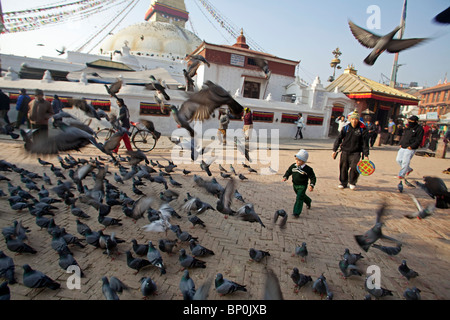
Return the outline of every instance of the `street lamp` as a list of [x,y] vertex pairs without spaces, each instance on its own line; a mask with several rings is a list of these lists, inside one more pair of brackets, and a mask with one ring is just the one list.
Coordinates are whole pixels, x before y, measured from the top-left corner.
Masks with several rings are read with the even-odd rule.
[[341,61],[339,58],[342,54],[342,52],[338,49],[340,48],[336,48],[332,53],[334,55],[334,59],[331,60],[330,65],[334,70],[333,73],[333,75],[329,77],[328,82],[333,82],[335,79],[335,75],[336,69],[341,69],[341,66],[339,65]]

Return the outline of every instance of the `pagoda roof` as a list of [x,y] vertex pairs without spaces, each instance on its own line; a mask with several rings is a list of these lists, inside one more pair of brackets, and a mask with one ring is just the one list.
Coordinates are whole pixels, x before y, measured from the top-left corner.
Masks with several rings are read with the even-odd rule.
[[354,69],[349,72],[345,72],[342,74],[328,86],[327,85],[326,90],[331,92],[335,90],[336,87],[342,92],[352,99],[373,99],[397,103],[405,105],[416,105],[421,101],[417,97],[377,82],[362,76],[356,74]]

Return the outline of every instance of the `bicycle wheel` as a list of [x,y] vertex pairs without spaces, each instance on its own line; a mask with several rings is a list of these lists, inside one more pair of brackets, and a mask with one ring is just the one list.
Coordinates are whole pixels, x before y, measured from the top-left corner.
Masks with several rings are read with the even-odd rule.
[[105,128],[98,130],[96,134],[97,134],[97,138],[99,142],[104,143],[115,133],[113,129],[109,128]]
[[147,152],[153,150],[156,144],[156,140],[153,135],[153,134],[146,130],[142,130],[138,129],[133,135],[132,137],[132,141],[135,148],[139,149],[144,152]]

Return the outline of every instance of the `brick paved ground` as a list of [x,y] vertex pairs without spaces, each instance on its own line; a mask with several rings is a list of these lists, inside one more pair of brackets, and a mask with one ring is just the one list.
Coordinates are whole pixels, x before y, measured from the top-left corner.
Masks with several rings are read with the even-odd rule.
[[[370,151],[377,168],[374,175],[360,178],[357,190],[338,190],[338,160],[331,160],[330,140],[297,143],[310,150],[309,164],[315,171],[318,179],[316,190],[307,193],[313,200],[311,210],[305,209],[299,219],[289,216],[286,228],[282,229],[271,221],[275,210],[284,209],[291,215],[295,197],[291,181],[282,182],[281,177],[292,162],[297,146],[291,141],[279,152],[280,168],[277,175],[250,174],[238,163],[233,164],[237,171],[246,175],[250,180],[237,182],[237,188],[247,202],[253,203],[266,228],[230,217],[226,219],[216,211],[208,211],[200,216],[206,222],[206,228],[197,226],[193,229],[181,207],[188,192],[215,206],[216,199],[194,184],[193,173],[208,178],[197,164],[180,164],[172,177],[183,185],[183,189],[177,189],[181,195],[179,199],[170,203],[183,219],[171,221],[200,239],[199,243],[214,251],[216,255],[203,258],[207,265],[206,269],[191,269],[190,273],[197,287],[220,272],[227,278],[247,286],[248,292],[239,292],[222,298],[211,288],[209,299],[261,300],[263,294],[265,268],[273,269],[279,279],[284,298],[289,300],[320,299],[312,290],[309,283],[296,294],[290,276],[293,266],[316,280],[323,272],[336,300],[361,300],[365,296],[364,277],[353,277],[343,280],[337,264],[345,248],[357,253],[361,252],[353,237],[364,232],[373,226],[377,209],[383,199],[389,203],[384,233],[403,242],[402,252],[392,258],[375,248],[363,253],[364,259],[358,264],[364,274],[369,265],[378,265],[381,270],[381,284],[394,292],[394,296],[386,299],[403,299],[403,290],[414,285],[422,291],[422,299],[450,299],[450,252],[448,210],[437,209],[435,215],[425,220],[407,220],[402,214],[416,210],[408,194],[413,193],[424,206],[434,202],[422,190],[406,188],[401,195],[397,190],[397,166],[395,159],[397,148],[383,147]],[[6,197],[0,197],[0,227],[12,225],[13,220],[21,220],[25,226],[30,227],[29,242],[39,253],[16,255],[7,249],[4,241],[0,241],[0,249],[14,259],[18,283],[10,286],[12,300],[51,300],[68,299],[102,300],[101,276],[116,276],[132,289],[119,296],[122,300],[141,299],[139,279],[149,275],[158,285],[158,295],[150,299],[161,300],[182,300],[178,286],[181,276],[178,253],[172,256],[162,253],[168,274],[161,275],[157,269],[150,267],[136,274],[126,264],[125,251],[131,249],[130,240],[134,238],[141,244],[150,240],[155,243],[166,235],[145,232],[140,228],[149,222],[146,217],[134,223],[124,216],[120,207],[113,207],[109,216],[123,219],[123,227],[107,227],[106,231],[128,241],[118,246],[121,253],[112,260],[90,245],[83,249],[71,247],[75,258],[87,276],[81,280],[81,290],[69,290],[66,285],[69,275],[59,268],[57,254],[50,246],[51,238],[45,229],[41,231],[27,210],[16,212],[10,208]],[[23,154],[21,142],[2,140],[0,144],[0,158],[37,173],[46,172],[55,183],[56,179],[48,167],[41,166],[34,157]],[[411,179],[420,180],[425,174],[441,177],[450,187],[450,176],[442,173],[450,164],[448,159],[427,158],[416,156],[411,163],[414,170]],[[49,289],[29,289],[22,284],[22,265],[27,264],[61,283],[61,289],[53,291]],[[65,205],[59,203],[55,219],[57,225],[65,227],[68,232],[82,238],[76,231],[75,218]],[[407,260],[409,266],[421,275],[408,283],[400,274],[397,269],[403,259]],[[94,209],[78,201],[77,205],[91,215],[91,219],[83,220],[94,230],[102,229]],[[153,206],[156,210],[161,203],[156,196],[164,189],[161,185],[147,181],[147,188],[140,188],[147,194],[156,198]],[[248,252],[251,247],[269,251],[271,255],[260,263],[250,262]],[[150,158],[165,164],[170,155],[170,149],[158,148],[149,154]],[[307,242],[309,255],[305,263],[293,255],[296,245]],[[93,148],[87,148],[81,153],[70,153],[76,158],[89,158],[101,155]],[[11,179],[14,185],[23,185],[18,174],[11,172],[0,172]],[[226,180],[220,177],[217,163],[210,166],[214,177],[225,187]],[[129,196],[138,199],[131,190],[131,179],[123,187]],[[258,162],[251,166],[259,171],[268,166]],[[7,181],[0,181],[0,188],[8,194]],[[243,204],[234,199],[232,206],[235,210]],[[192,174],[185,176],[180,172],[184,169],[191,170]],[[188,244],[178,244],[177,249],[186,248],[189,254]],[[92,188],[93,181],[89,176],[85,184]],[[45,160],[58,164],[56,157],[50,157]],[[175,240],[175,234],[169,230],[167,237]],[[108,170],[113,173],[119,170],[111,165]],[[106,178],[115,185],[112,174]],[[388,241],[381,244],[392,245]]]

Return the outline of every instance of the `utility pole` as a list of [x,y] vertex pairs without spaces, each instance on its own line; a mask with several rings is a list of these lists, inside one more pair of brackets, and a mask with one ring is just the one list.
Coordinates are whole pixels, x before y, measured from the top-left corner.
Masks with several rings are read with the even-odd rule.
[[[391,76],[390,83],[390,87],[395,87],[397,79],[397,74],[399,65],[398,64],[398,58],[399,52],[395,53],[394,59]],[[405,27],[406,13],[407,4],[407,0],[404,0],[404,1],[401,20],[400,24],[401,28],[399,31],[398,39],[402,39]]]

